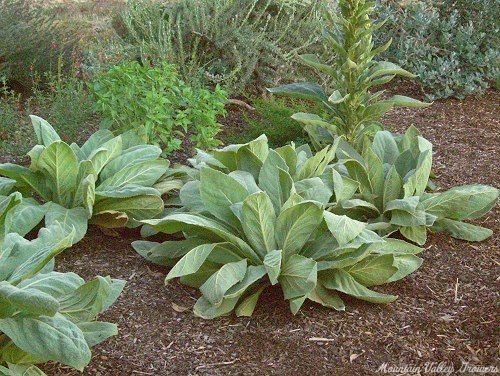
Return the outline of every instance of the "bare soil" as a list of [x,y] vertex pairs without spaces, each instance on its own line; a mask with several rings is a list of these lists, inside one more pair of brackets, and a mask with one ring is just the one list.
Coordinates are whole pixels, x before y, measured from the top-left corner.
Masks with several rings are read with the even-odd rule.
[[[122,234],[117,237],[107,236],[92,227],[85,239],[58,258],[56,267],[61,271],[73,271],[87,278],[101,274],[127,280],[126,288],[116,304],[103,314],[99,319],[118,323],[120,330],[119,335],[94,348],[92,361],[82,374],[97,376],[150,375],[373,375],[384,362],[391,366],[424,366],[426,362],[444,362],[455,367],[456,373],[463,362],[486,366],[499,366],[499,333],[500,216],[497,208],[479,222],[495,231],[494,236],[482,243],[467,243],[439,234],[430,236],[423,255],[424,263],[418,271],[404,280],[382,287],[381,291],[399,295],[399,299],[390,305],[377,305],[346,299],[347,309],[344,313],[329,310],[312,303],[306,304],[296,316],[291,315],[279,289],[269,290],[259,302],[258,307],[252,318],[237,318],[233,316],[207,321],[195,317],[190,310],[198,295],[195,290],[174,282],[164,285],[163,281],[167,270],[148,263],[133,251],[130,244],[134,239],[134,234]],[[429,108],[418,110],[395,110],[384,119],[392,130],[401,132],[412,123],[434,144],[435,170],[438,176],[437,183],[443,188],[476,182],[500,186],[500,150],[499,93],[491,91],[481,99],[470,98],[462,102],[450,100],[436,102]],[[77,375],[81,373],[55,364],[49,364],[44,367],[49,375]]]

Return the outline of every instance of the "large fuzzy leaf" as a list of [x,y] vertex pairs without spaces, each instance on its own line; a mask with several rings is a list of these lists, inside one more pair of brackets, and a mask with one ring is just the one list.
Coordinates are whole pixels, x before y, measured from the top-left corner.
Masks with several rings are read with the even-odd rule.
[[100,190],[111,187],[123,187],[129,185],[153,186],[167,170],[169,163],[164,160],[149,161],[149,160],[128,166],[112,175],[100,183],[97,188]]
[[323,210],[316,202],[306,201],[288,208],[280,213],[277,219],[275,228],[276,232],[275,236],[278,247],[283,251],[283,258],[285,259],[289,256],[300,251],[309,238],[319,226],[323,219]]
[[268,194],[273,204],[276,213],[279,213],[282,206],[291,195],[293,187],[293,180],[287,171],[288,167],[285,161],[278,153],[271,149],[259,173],[258,182],[259,187]]
[[448,233],[455,238],[470,241],[482,241],[486,239],[492,235],[493,231],[490,229],[459,221],[444,218],[438,220],[433,227],[434,230],[443,231]]
[[316,287],[317,279],[317,263],[312,259],[300,255],[294,254],[284,261],[279,280],[283,290],[285,299],[289,300],[294,298],[306,296]]
[[392,275],[387,282],[394,282],[399,280],[403,278],[412,273],[420,267],[423,262],[421,258],[411,254],[404,255],[394,255],[394,262],[393,266],[397,268],[397,272]]
[[274,285],[278,283],[278,278],[281,272],[282,254],[282,250],[273,250],[265,255],[263,262],[265,268],[269,277],[271,284]]
[[211,304],[216,305],[221,304],[225,294],[231,287],[242,281],[245,276],[247,268],[247,260],[243,260],[225,264],[215,273],[200,287],[200,291],[203,295]]
[[196,273],[205,262],[210,254],[219,243],[213,243],[211,244],[203,244],[196,246],[184,255],[175,265],[170,271],[167,276],[165,280],[166,282],[172,279]]
[[113,159],[107,164],[104,167],[101,172],[100,177],[101,181],[103,181],[114,175],[118,172],[132,165],[148,161],[155,161],[161,154],[161,150],[159,147],[151,145],[138,145],[123,151],[123,153]]
[[370,286],[385,284],[399,269],[392,265],[394,264],[394,255],[387,254],[385,255],[370,257],[366,258],[359,262],[345,269],[355,280],[365,286]]
[[43,145],[48,146],[54,142],[59,141],[60,137],[50,124],[45,120],[39,117],[34,115],[30,115],[30,118],[37,137],[37,143]]
[[326,288],[336,290],[355,297],[359,299],[375,303],[389,303],[397,299],[397,296],[384,294],[372,291],[356,281],[350,274],[343,270],[336,270],[333,272],[327,274],[325,278],[322,277],[322,282]]
[[76,182],[78,170],[78,161],[76,156],[72,149],[65,143],[61,141],[56,141],[46,147],[40,156],[39,162],[40,168],[46,171],[51,180],[53,192],[52,200],[64,206],[70,205],[72,201],[72,196],[76,188]]
[[28,287],[23,288],[19,288],[10,284],[10,283],[4,281],[0,283],[0,306],[2,313],[0,316],[1,318],[5,312],[8,312],[11,307],[28,314],[52,316],[56,314],[59,308],[59,303],[55,298],[48,294],[37,289]]
[[268,195],[264,192],[259,192],[249,196],[244,200],[242,208],[242,224],[243,230],[250,244],[256,252],[262,258],[269,252],[276,249],[275,232],[275,227],[276,217],[272,203]]
[[239,222],[229,207],[234,204],[241,202],[248,196],[248,190],[237,181],[231,177],[219,171],[209,168],[203,168],[200,173],[200,196],[205,208],[214,216],[233,226]]
[[43,316],[33,317],[19,315],[11,318],[0,319],[0,330],[5,334],[21,349],[45,361],[54,360],[82,371],[85,366],[89,363],[91,356],[91,352],[82,332],[77,325],[68,320],[61,315],[58,314],[52,317]]
[[307,298],[322,305],[326,307],[332,308],[338,311],[344,311],[345,307],[344,303],[335,291],[328,290],[320,284],[318,282],[315,288],[308,294]]
[[101,200],[94,205],[94,213],[97,214],[108,211],[113,211],[125,213],[130,219],[141,220],[155,217],[163,211],[163,200],[157,194],[147,194],[144,195],[120,198],[121,197],[108,197]]
[[160,265],[173,266],[178,260],[180,258],[196,247],[204,243],[204,241],[196,238],[191,238],[186,240],[176,241],[166,241],[162,243],[147,241],[136,241],[132,242],[132,246],[136,252],[137,252],[148,261]]
[[182,231],[216,242],[225,241],[232,243],[238,248],[241,256],[249,259],[259,265],[260,259],[253,249],[247,243],[237,236],[234,235],[230,229],[215,220],[198,215],[188,214],[173,214],[161,219],[145,220],[141,222],[151,225],[158,230],[170,234]]
[[324,218],[325,222],[329,230],[333,235],[337,241],[339,245],[344,245],[348,243],[360,235],[365,228],[367,224],[352,219],[344,215],[340,216],[329,212],[324,212]]
[[452,219],[456,220],[473,219],[479,218],[490,210],[497,202],[499,192],[496,188],[484,185],[466,185],[464,186],[456,187],[442,193],[428,195],[424,195],[419,206],[424,210],[439,217]]
[[193,309],[195,315],[205,319],[212,319],[218,317],[227,315],[232,312],[236,305],[239,299],[239,297],[232,298],[228,299],[223,299],[219,305],[213,305],[209,300],[202,296],[197,301]]
[[87,322],[77,323],[78,327],[82,332],[86,342],[91,347],[99,344],[104,341],[110,337],[118,334],[118,328],[116,324],[105,322],[94,321],[92,322]]
[[321,86],[315,83],[305,82],[303,83],[297,83],[285,85],[273,88],[267,88],[268,91],[274,94],[281,94],[294,97],[321,102],[328,102],[328,97]]

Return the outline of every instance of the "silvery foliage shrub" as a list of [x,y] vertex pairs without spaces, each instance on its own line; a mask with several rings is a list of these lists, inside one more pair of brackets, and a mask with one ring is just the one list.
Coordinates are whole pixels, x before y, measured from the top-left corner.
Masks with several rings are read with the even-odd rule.
[[74,273],[62,273],[54,271],[54,257],[74,243],[75,229],[68,231],[68,226],[56,220],[49,220],[34,240],[27,240],[17,233],[9,231],[7,224],[13,210],[22,203],[22,196],[18,191],[7,196],[0,194],[0,375],[7,376],[36,375],[45,375],[35,364],[51,361],[56,361],[81,371],[91,360],[91,348],[117,333],[116,324],[94,321],[97,315],[108,308],[117,299],[126,282],[108,277],[99,277],[87,282]]
[[500,3],[495,0],[458,1],[448,0],[438,2],[426,0],[410,1],[402,4],[398,1],[384,0],[377,2],[376,14],[382,19],[388,20],[375,36],[378,43],[385,43],[390,37],[394,41],[383,56],[395,62],[416,74],[429,99],[453,97],[463,98],[469,94],[482,92],[493,83],[498,82],[500,71],[500,53],[498,47],[500,43],[500,32],[497,16],[500,12]]
[[296,148],[293,144],[275,149],[269,148],[266,137],[262,136],[246,144],[234,145],[207,153],[202,151],[190,161],[195,169],[185,171],[193,178],[180,190],[180,207],[161,219],[142,221],[158,231],[170,234],[182,232],[186,239],[160,243],[145,241],[134,242],[133,247],[148,260],[159,264],[173,266],[165,280],[180,278],[181,282],[200,289],[202,295],[194,306],[195,314],[206,319],[231,313],[235,309],[237,315],[250,316],[263,290],[270,285],[280,285],[285,299],[289,301],[291,311],[295,314],[307,299],[337,310],[345,310],[344,304],[338,292],[371,302],[380,303],[392,302],[398,297],[373,291],[369,287],[396,281],[411,273],[421,265],[422,260],[415,255],[423,249],[400,240],[384,239],[369,229],[366,223],[324,210],[334,193],[331,182],[335,168],[330,164],[334,158],[337,144],[313,154],[308,146]]

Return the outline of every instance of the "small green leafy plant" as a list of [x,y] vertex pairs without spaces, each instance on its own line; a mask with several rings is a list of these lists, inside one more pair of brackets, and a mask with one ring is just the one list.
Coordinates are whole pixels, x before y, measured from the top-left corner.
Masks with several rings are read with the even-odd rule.
[[87,221],[106,227],[137,226],[138,220],[152,218],[163,211],[162,193],[171,188],[159,183],[160,178],[166,173],[169,165],[168,161],[160,158],[161,149],[151,145],[145,145],[132,134],[115,137],[109,130],[102,130],[95,133],[80,147],[74,143],[70,145],[61,140],[49,123],[39,117],[31,116],[38,143],[28,154],[31,160],[30,166],[26,167],[8,163],[0,165],[0,174],[7,178],[0,181],[8,187],[15,181],[14,187],[26,197],[32,196],[38,200],[27,201],[25,210],[33,210],[39,213],[25,218],[33,222],[25,228],[32,228],[46,215],[67,212],[65,217],[71,217],[76,225],[79,240],[85,234]]
[[118,297],[126,282],[106,277],[98,277],[87,283],[75,273],[62,273],[53,271],[55,256],[74,243],[75,229],[68,234],[67,227],[54,220],[49,226],[40,230],[36,239],[28,241],[16,233],[1,234],[4,230],[3,221],[21,202],[20,193],[14,193],[9,196],[0,196],[0,374],[8,376],[28,375],[45,375],[35,364],[51,361],[56,361],[81,371],[89,363],[91,356],[91,347],[118,333],[116,324],[94,321],[97,315],[108,308]]
[[329,210],[338,214],[345,214],[352,218],[369,223],[369,227],[376,230],[383,236],[399,230],[404,237],[421,245],[425,244],[428,228],[432,231],[444,231],[450,233],[453,237],[470,241],[481,241],[492,235],[492,230],[464,222],[464,220],[477,219],[489,211],[497,202],[499,191],[494,187],[483,185],[468,185],[455,187],[443,192],[433,193],[424,192],[428,185],[432,162],[432,144],[421,136],[415,127],[410,127],[404,135],[395,136],[387,131],[377,132],[372,142],[366,142],[361,155],[346,143],[342,143],[336,152],[339,160],[337,170],[348,172],[343,176],[336,172],[336,186],[350,186],[351,190],[346,196],[338,195]]
[[340,0],[340,14],[326,13],[332,30],[325,30],[324,40],[334,53],[331,63],[324,63],[315,55],[300,55],[302,62],[326,75],[335,89],[329,96],[319,84],[306,82],[290,84],[270,89],[272,93],[292,96],[312,100],[323,106],[328,116],[306,113],[296,113],[292,117],[303,124],[314,146],[318,150],[331,143],[336,136],[344,135],[349,143],[361,150],[364,135],[373,136],[376,131],[383,129],[380,119],[382,115],[395,106],[414,107],[424,107],[429,104],[404,96],[398,95],[387,98],[383,97],[384,91],[370,92],[371,89],[389,82],[397,75],[405,77],[416,77],[391,62],[374,60],[374,58],[389,47],[391,41],[375,49],[372,39],[373,32],[383,24],[373,24],[369,17],[374,7],[374,3],[363,0]]
[[185,240],[158,243],[146,241],[133,242],[134,248],[149,261],[173,266],[165,280],[180,278],[181,282],[200,289],[202,295],[194,306],[194,313],[203,318],[212,318],[228,314],[235,309],[237,315],[247,316],[251,315],[263,290],[270,285],[280,285],[293,313],[297,312],[307,299],[338,310],[345,310],[339,292],[372,302],[390,303],[398,297],[377,292],[367,288],[401,279],[418,268],[423,260],[414,255],[422,250],[418,247],[395,239],[385,240],[367,228],[367,224],[323,210],[333,193],[325,181],[332,168],[329,164],[334,157],[336,146],[328,147],[314,155],[307,146],[296,148],[292,145],[272,150],[264,136],[246,144],[234,145],[208,153],[200,152],[192,162],[195,167],[190,173],[194,178],[180,190],[180,210],[161,219],[143,221],[160,231],[170,234],[181,232],[185,235]]
[[175,66],[167,63],[162,63],[158,66],[142,65],[136,62],[124,62],[97,76],[92,88],[97,99],[96,108],[104,117],[103,126],[113,130],[118,130],[122,132],[132,130],[138,134],[145,143],[154,143],[162,146],[166,153],[179,149],[186,134],[191,134],[190,139],[199,147],[213,147],[220,143],[214,138],[220,130],[221,126],[217,121],[216,117],[225,113],[224,107],[227,99],[226,92],[217,85],[213,92],[202,88],[196,89],[187,85],[180,79]]

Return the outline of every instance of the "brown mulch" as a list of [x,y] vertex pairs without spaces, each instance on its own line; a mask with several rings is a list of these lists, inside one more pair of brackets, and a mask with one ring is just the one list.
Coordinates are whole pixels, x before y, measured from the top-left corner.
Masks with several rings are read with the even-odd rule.
[[[91,228],[85,239],[58,258],[56,267],[61,271],[74,271],[86,278],[101,274],[126,279],[128,284],[118,302],[102,315],[99,319],[118,323],[120,330],[119,335],[94,348],[92,361],[82,374],[96,376],[153,375],[373,375],[385,361],[390,366],[424,366],[426,362],[445,362],[458,370],[463,362],[486,366],[499,365],[499,326],[500,216],[497,208],[479,222],[495,231],[494,236],[482,243],[469,243],[453,239],[445,235],[431,235],[423,254],[424,264],[417,272],[403,280],[383,287],[384,292],[400,295],[399,299],[390,305],[377,305],[346,299],[347,309],[344,313],[329,310],[312,303],[306,304],[296,316],[292,316],[278,288],[266,292],[252,318],[237,318],[233,316],[207,321],[195,317],[189,309],[180,313],[182,307],[191,308],[197,297],[197,291],[175,282],[164,285],[163,280],[167,270],[147,263],[129,247],[133,238],[104,236],[97,228]],[[434,144],[435,171],[438,185],[445,188],[460,184],[479,183],[500,186],[500,150],[499,93],[491,91],[481,99],[470,98],[462,102],[450,100],[436,102],[429,108],[418,110],[395,110],[386,117],[385,122],[393,130],[402,131],[412,123]],[[45,368],[49,375],[77,375],[81,373],[50,363]]]

